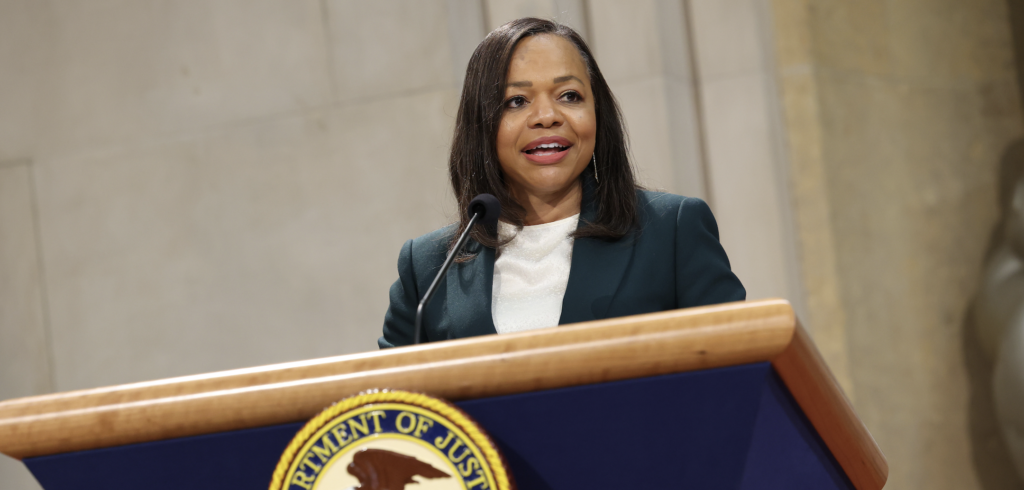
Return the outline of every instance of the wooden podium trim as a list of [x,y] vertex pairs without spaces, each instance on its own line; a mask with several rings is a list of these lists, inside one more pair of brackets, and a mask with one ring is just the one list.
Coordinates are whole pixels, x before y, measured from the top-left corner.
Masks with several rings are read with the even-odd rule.
[[778,372],[810,420],[858,489],[880,489],[887,474],[886,462],[798,323],[789,304],[782,300],[766,300],[664,312],[576,324],[555,329],[472,338],[351,355],[19,399],[0,402],[0,451],[16,459],[308,420],[333,402],[367,389],[390,388],[424,392],[453,401],[620,380],[772,360]]
[[881,489],[887,480],[888,464],[879,447],[859,418],[806,331],[796,323],[793,340],[785,350],[771,362],[790,392],[857,489]]

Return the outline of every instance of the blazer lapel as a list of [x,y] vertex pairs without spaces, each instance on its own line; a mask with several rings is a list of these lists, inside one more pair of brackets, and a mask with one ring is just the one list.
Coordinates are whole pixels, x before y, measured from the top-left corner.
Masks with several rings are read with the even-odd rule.
[[449,332],[450,338],[459,338],[496,333],[492,318],[491,301],[495,253],[494,249],[482,246],[477,241],[470,241],[466,248],[468,252],[478,255],[468,262],[454,263],[447,276],[447,296],[445,305],[447,312],[443,316],[449,323],[443,331]]
[[[563,301],[559,324],[566,324],[605,318],[610,305],[633,256],[634,235],[630,234],[623,238],[615,241],[592,238],[580,238],[575,240],[572,253],[570,275]],[[597,211],[592,188],[585,184],[581,207],[580,226],[596,220]]]

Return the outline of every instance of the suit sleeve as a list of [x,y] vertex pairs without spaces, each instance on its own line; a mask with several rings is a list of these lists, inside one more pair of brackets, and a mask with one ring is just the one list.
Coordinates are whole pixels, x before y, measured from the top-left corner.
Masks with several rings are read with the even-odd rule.
[[745,288],[731,270],[728,258],[719,240],[717,223],[710,209],[704,201],[696,198],[685,198],[681,204],[677,215],[676,238],[676,275],[677,307],[683,308],[745,300],[746,296]]
[[380,349],[413,344],[415,315],[419,296],[414,273],[412,249],[413,240],[409,240],[403,246],[399,255],[398,264],[399,279],[394,282],[390,289],[390,303],[384,319],[383,334],[377,342]]

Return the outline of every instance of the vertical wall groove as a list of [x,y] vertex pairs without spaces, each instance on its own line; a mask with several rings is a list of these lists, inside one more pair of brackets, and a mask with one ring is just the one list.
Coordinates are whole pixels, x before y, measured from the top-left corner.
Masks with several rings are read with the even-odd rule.
[[694,31],[693,18],[690,0],[680,0],[682,3],[683,25],[687,42],[687,58],[690,68],[692,93],[695,114],[698,124],[696,125],[699,161],[703,183],[705,200],[713,210],[715,206],[711,172],[708,163],[706,125],[702,95],[700,69],[696,44],[697,40]]
[[321,24],[323,32],[323,41],[325,45],[324,53],[325,53],[326,72],[328,77],[329,89],[332,104],[338,103],[337,83],[337,77],[334,71],[334,48],[333,46],[327,0],[320,0],[320,8]]
[[41,225],[38,198],[38,188],[36,184],[35,169],[31,162],[27,162],[28,171],[32,224],[35,238],[37,266],[39,277],[39,290],[42,309],[43,332],[47,355],[46,364],[48,369],[47,376],[49,383],[49,392],[57,391],[56,368],[53,335],[51,320],[47,274],[41,230]]

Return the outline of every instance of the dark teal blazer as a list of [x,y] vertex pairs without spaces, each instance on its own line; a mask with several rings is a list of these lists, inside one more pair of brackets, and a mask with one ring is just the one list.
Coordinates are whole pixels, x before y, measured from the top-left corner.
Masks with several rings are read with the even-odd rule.
[[[727,256],[719,241],[717,224],[707,204],[700,199],[647,191],[638,191],[640,229],[618,240],[582,238],[574,240],[570,273],[558,324],[567,324],[592,320],[744,300],[746,290],[731,270]],[[467,262],[453,264],[424,313],[425,338],[429,341],[461,338],[496,333],[491,310],[495,250],[470,239],[466,249],[477,256]],[[385,317],[382,337],[377,341],[381,348],[412,344],[417,305],[444,261],[455,227],[449,226],[406,242],[400,252],[398,263],[399,278],[390,288],[390,305]],[[596,207],[585,187],[580,222],[596,219]]]

